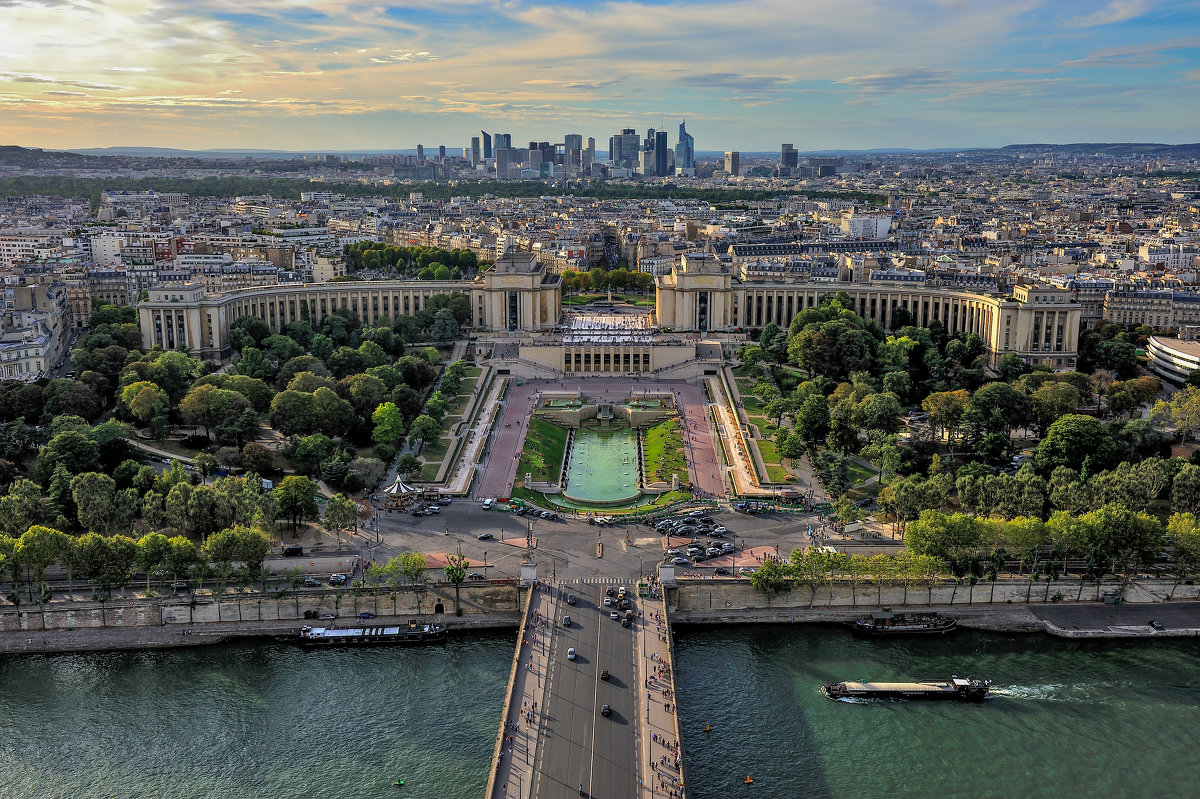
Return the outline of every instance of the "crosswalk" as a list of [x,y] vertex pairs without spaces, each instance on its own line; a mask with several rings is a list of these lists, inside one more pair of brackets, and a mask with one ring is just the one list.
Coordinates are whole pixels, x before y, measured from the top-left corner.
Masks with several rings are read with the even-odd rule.
[[560,582],[565,584],[569,583],[593,585],[607,585],[618,586],[626,583],[630,581],[635,581],[639,578],[631,574],[629,577],[609,576],[583,577],[570,578],[572,577],[564,577]]

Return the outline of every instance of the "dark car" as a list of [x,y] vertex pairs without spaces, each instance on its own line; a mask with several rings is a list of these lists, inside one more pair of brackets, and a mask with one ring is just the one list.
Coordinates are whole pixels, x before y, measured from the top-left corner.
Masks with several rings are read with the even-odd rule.
[[600,709],[600,715],[607,717],[611,715],[612,711],[610,706],[607,704],[603,704]]
[[719,567],[714,570],[714,574],[719,575],[728,575],[731,573],[729,569],[725,567]]
[[482,580],[486,579],[485,575],[479,572],[472,572],[468,574],[468,579],[475,580]]
[[347,580],[346,575],[337,573],[331,575],[328,582],[333,586],[341,586],[345,584]]
[[494,538],[493,534],[489,533],[484,533],[477,536],[477,539],[482,541],[493,540]]
[[566,601],[568,605],[576,605],[576,598],[574,594],[569,594]]
[[610,672],[606,669],[602,669],[599,677],[603,680],[608,680],[610,677]]
[[1157,631],[1161,631],[1165,630],[1165,626],[1160,622],[1156,620],[1152,620],[1148,622],[1150,627]]
[[614,589],[610,586],[609,586],[605,588],[605,595],[611,597],[614,593]]
[[282,556],[289,557],[304,556],[304,548],[300,545],[290,545],[282,547]]
[[364,611],[358,615],[359,618],[365,620],[374,619],[376,614]]
[[309,576],[304,578],[303,583],[303,587],[318,587],[322,584],[317,578]]
[[627,617],[623,617],[620,621],[622,627],[627,627],[627,628],[631,626],[631,620]]

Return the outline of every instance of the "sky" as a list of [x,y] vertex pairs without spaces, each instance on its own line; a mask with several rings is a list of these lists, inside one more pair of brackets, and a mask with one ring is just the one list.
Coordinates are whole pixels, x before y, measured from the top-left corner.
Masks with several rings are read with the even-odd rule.
[[281,149],[308,152],[445,146],[456,153],[482,131],[511,133],[514,142],[561,141],[567,132],[595,137],[600,151],[622,127],[668,129],[671,145],[684,118],[699,150],[776,150],[786,141],[801,151],[830,149],[984,147],[1033,142],[1200,142],[1200,0],[519,0],[413,0],[397,3],[344,0],[0,0],[0,143],[57,149],[112,146]]

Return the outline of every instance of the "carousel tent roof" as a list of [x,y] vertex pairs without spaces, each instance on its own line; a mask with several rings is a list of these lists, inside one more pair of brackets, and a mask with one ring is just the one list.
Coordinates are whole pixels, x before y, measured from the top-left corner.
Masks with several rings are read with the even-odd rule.
[[408,485],[397,478],[396,482],[384,490],[384,493],[397,496],[404,496],[416,493],[420,493],[421,489]]

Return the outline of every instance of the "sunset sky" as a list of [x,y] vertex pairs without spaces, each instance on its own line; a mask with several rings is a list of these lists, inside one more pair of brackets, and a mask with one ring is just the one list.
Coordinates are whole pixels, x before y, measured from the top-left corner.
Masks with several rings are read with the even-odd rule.
[[684,117],[699,149],[775,150],[785,141],[800,149],[993,146],[1021,142],[1134,141],[1176,143],[1200,141],[1200,3],[1141,0],[747,0],[743,2],[558,0],[415,0],[401,3],[298,0],[0,0],[0,143],[55,148],[125,145],[195,148],[266,148],[304,151],[466,146],[479,129],[512,133],[514,142],[561,141],[568,131],[595,137],[601,151],[619,127],[675,129]]

